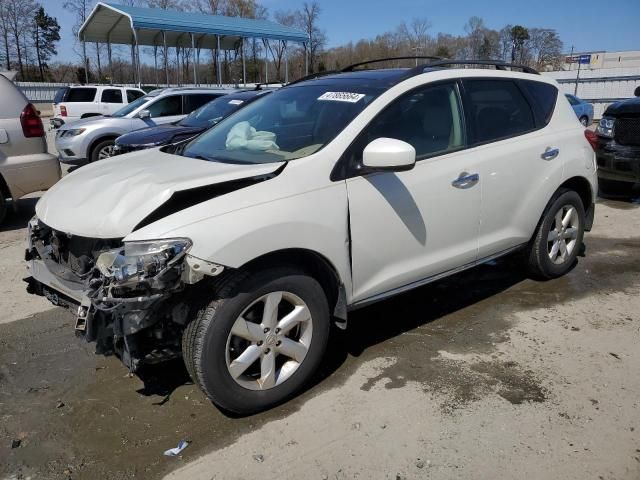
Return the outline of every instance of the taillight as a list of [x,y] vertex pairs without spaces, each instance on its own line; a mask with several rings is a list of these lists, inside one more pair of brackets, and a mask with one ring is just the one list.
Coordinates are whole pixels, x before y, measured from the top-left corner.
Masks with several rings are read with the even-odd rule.
[[65,106],[60,106],[60,108],[61,116],[66,117],[67,117],[67,111]]
[[28,104],[21,113],[20,118],[21,123],[24,136],[28,138],[39,137],[44,137],[45,133],[43,125],[38,113],[32,104]]
[[598,142],[598,138],[597,134],[593,131],[589,129],[584,130],[584,135],[594,151],[596,150]]

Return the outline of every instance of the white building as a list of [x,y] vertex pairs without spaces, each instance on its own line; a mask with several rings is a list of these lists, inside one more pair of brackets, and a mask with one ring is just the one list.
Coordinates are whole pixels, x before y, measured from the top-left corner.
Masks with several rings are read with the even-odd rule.
[[541,74],[550,76],[559,82],[564,92],[573,94],[594,105],[594,115],[596,119],[600,119],[607,106],[614,102],[634,97],[634,91],[640,84],[640,50],[632,51],[606,52],[602,51],[594,52],[579,52],[572,55],[567,55],[567,61],[562,70],[545,72]]

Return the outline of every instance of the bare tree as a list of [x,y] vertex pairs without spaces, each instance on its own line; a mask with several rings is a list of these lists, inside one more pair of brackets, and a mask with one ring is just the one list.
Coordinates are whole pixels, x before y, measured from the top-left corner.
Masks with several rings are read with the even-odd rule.
[[409,44],[406,53],[407,54],[413,53],[415,57],[421,55],[426,55],[430,45],[431,39],[428,32],[431,27],[430,21],[426,18],[414,18],[409,25],[404,22],[402,22],[397,30],[398,34]]
[[303,50],[308,57],[309,61],[309,69],[310,73],[315,72],[316,63],[318,59],[318,55],[323,49],[326,43],[326,35],[320,28],[318,24],[321,11],[319,3],[315,0],[310,3],[305,2],[302,9],[297,14],[297,24],[306,32],[309,39],[304,45]]
[[552,29],[531,28],[529,31],[529,38],[525,45],[529,59],[529,64],[539,69],[542,69],[548,66],[559,67],[560,59],[563,45],[556,31]]
[[[276,77],[278,81],[282,80],[281,72],[282,68],[282,61],[284,57],[287,46],[285,41],[281,41],[267,41],[268,48],[272,55],[275,65],[276,73]],[[274,20],[281,25],[290,26],[294,26],[296,22],[296,16],[295,12],[287,11],[276,11],[274,15]]]
[[26,37],[30,37],[30,33],[32,29],[32,23],[31,21],[33,14],[36,10],[36,3],[32,0],[6,0],[6,6],[5,13],[7,20],[9,31],[9,35],[14,45],[21,78],[25,78],[25,61],[25,54],[28,56],[29,45]]
[[4,60],[6,67],[7,71],[11,70],[11,55],[10,30],[8,9],[9,9],[7,0],[0,0],[0,38],[3,43],[3,48]]

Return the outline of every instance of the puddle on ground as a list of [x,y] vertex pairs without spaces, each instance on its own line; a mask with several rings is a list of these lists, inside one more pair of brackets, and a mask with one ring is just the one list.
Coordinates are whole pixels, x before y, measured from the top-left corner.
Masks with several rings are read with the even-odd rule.
[[[365,362],[385,357],[396,360],[362,385],[364,391],[379,383],[387,388],[402,388],[408,381],[419,382],[427,392],[445,393],[442,412],[449,413],[494,392],[513,404],[544,401],[547,395],[539,378],[522,366],[500,358],[495,346],[509,340],[508,332],[514,325],[513,312],[550,306],[593,294],[625,291],[640,284],[640,240],[587,236],[587,254],[568,276],[544,283],[525,279],[513,258],[486,265],[352,313],[348,331],[336,333],[316,385],[292,401],[270,411],[247,418],[229,418],[212,406],[192,383],[180,361],[156,367],[139,377],[128,378],[126,368],[116,359],[93,355],[93,346],[73,337],[73,318],[58,308],[0,328],[0,477],[19,474],[41,478],[155,478],[204,453],[233,443],[238,437],[274,419],[283,418],[300,408],[306,400],[322,391],[340,386]],[[181,458],[167,458],[161,454],[183,439],[192,441]],[[478,362],[459,362],[438,353],[482,356]],[[10,449],[11,440],[21,439],[20,448]],[[549,313],[541,321],[563,321]]]

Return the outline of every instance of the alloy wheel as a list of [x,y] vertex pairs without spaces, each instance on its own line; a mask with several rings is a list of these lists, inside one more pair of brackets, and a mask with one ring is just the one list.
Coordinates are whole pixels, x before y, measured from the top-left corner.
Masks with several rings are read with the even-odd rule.
[[313,333],[313,321],[309,309],[303,300],[294,294],[286,291],[275,291],[267,294],[252,302],[235,321],[226,343],[226,364],[230,375],[242,387],[252,390],[266,390],[281,384],[291,377],[303,362],[308,352]]
[[113,156],[114,150],[114,145],[107,145],[100,149],[98,153],[98,160],[100,160],[108,158],[112,156]]
[[576,209],[573,205],[567,204],[559,209],[556,214],[547,237],[547,250],[549,257],[554,264],[562,264],[570,258],[576,246],[580,226],[579,224],[580,220]]

